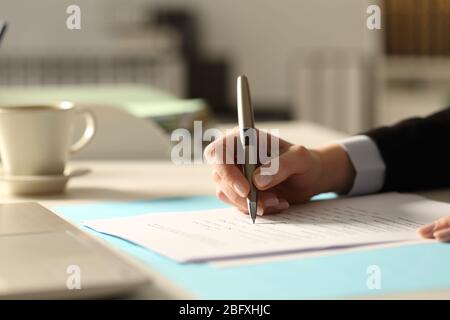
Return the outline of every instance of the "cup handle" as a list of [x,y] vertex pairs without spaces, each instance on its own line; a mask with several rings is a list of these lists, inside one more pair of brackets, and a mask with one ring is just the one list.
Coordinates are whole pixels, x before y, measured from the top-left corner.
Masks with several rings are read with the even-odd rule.
[[85,124],[85,129],[80,139],[73,144],[70,149],[70,153],[73,154],[81,150],[82,149],[91,141],[95,134],[96,128],[96,120],[94,115],[90,110],[86,109],[79,109],[78,108],[77,113],[83,116],[85,120],[86,126]]

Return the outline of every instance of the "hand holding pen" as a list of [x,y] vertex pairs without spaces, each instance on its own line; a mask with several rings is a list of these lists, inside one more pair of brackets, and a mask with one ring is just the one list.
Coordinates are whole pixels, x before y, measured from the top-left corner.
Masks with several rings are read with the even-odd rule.
[[[273,137],[269,133],[255,129],[248,82],[247,77],[239,77],[237,82],[239,128],[211,143],[205,150],[205,156],[208,162],[213,164],[213,179],[216,185],[216,194],[219,199],[226,203],[234,206],[241,211],[250,214],[254,222],[255,206],[257,215],[277,213],[289,208],[290,204],[297,204],[307,202],[312,196],[326,192],[346,193],[350,190],[355,176],[354,169],[346,152],[339,144],[333,143],[314,149],[309,149],[303,146],[292,144],[277,137]],[[275,138],[278,142],[278,149],[275,156],[271,161],[277,161],[277,171],[270,175],[262,174],[262,168],[248,161],[252,152],[256,152],[255,147],[246,142],[244,134],[248,128],[257,133],[257,146],[260,138],[269,141]],[[228,158],[236,159],[238,150],[235,143],[239,139],[244,150],[245,163],[226,163],[225,155],[232,153],[233,156]],[[271,166],[270,162],[264,166]],[[233,141],[233,145],[228,144]]]

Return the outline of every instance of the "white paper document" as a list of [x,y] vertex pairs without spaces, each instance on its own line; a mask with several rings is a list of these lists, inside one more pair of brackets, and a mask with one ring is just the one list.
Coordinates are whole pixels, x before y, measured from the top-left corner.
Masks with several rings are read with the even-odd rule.
[[429,200],[419,196],[408,194],[389,193],[359,197],[311,202],[303,205],[293,206],[283,213],[279,214],[257,217],[256,224],[252,224],[248,216],[230,208],[192,212],[152,213],[129,217],[86,221],[85,225],[97,231],[119,237],[140,245],[180,262],[195,262],[299,252],[308,252],[324,249],[358,246],[370,244],[417,240],[417,228],[448,214],[450,210],[450,204]]

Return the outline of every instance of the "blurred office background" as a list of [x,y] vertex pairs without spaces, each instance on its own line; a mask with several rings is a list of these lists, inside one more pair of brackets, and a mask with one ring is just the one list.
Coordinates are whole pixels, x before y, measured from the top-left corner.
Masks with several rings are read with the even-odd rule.
[[[354,133],[376,125],[389,124],[405,117],[427,114],[450,104],[450,0],[279,0],[43,0],[1,0],[0,5],[0,19],[9,21],[10,27],[0,50],[0,102],[26,98],[23,90],[33,89],[30,100],[49,92],[56,98],[79,99],[85,102],[128,103],[135,114],[154,116],[166,130],[179,125],[188,127],[193,119],[217,119],[221,121],[233,121],[235,117],[235,81],[237,74],[247,74],[250,80],[257,121],[298,119],[313,122],[348,133]],[[366,27],[367,7],[373,3],[382,8],[382,30],[370,30]],[[81,30],[66,29],[66,8],[73,3],[81,7]],[[91,89],[103,84],[104,94],[95,96]],[[91,91],[77,92],[79,84]],[[58,91],[60,85],[75,91]],[[146,99],[152,100],[152,104],[145,104]],[[128,91],[119,94],[125,86]]]

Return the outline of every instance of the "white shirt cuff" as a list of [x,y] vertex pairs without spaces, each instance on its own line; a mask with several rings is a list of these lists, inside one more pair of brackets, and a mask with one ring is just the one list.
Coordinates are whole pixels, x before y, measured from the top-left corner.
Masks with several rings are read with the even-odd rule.
[[348,195],[357,195],[373,193],[377,192],[383,187],[385,178],[385,163],[375,142],[367,136],[363,135],[358,135],[338,141],[338,142],[346,151],[352,163],[356,173],[353,185]]

